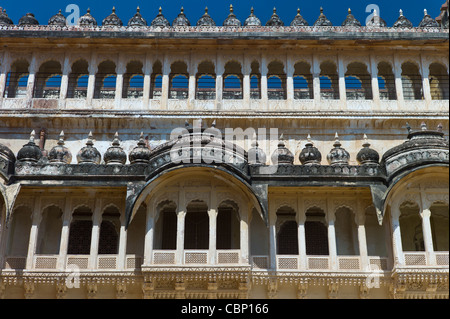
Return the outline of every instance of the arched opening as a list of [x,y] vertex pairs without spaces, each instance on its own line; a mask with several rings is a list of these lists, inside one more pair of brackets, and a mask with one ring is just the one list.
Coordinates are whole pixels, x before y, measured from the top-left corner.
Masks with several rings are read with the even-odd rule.
[[171,64],[171,72],[169,76],[170,85],[169,92],[169,99],[188,99],[189,89],[189,76],[186,63],[181,61],[178,61]]
[[345,207],[342,207],[336,210],[335,216],[336,218],[335,225],[336,239],[337,251],[337,255],[359,255],[359,250],[357,232],[357,226],[355,222],[355,217],[353,212],[349,208]]
[[216,249],[240,249],[240,225],[239,212],[238,205],[231,201],[224,201],[219,205],[218,210],[217,220],[216,243]]
[[299,62],[294,65],[294,75],[293,79],[294,85],[294,99],[313,99],[313,87],[312,80],[313,82],[311,71],[310,72],[311,67],[309,63],[303,62]]
[[282,255],[298,255],[298,227],[297,223],[295,219],[296,213],[292,208],[288,207],[283,207],[278,210],[276,214],[277,218],[277,254]]
[[205,61],[200,63],[198,67],[198,71],[196,75],[196,99],[203,100],[214,100],[216,97],[216,89],[215,91],[216,83],[216,79],[215,68],[213,63],[209,61]]
[[111,61],[103,61],[98,67],[98,71],[95,78],[94,97],[96,99],[115,99],[116,83],[117,76],[115,71],[116,67],[115,63]]
[[99,243],[98,250],[98,254],[117,254],[118,252],[119,241],[120,221],[120,213],[118,209],[114,206],[108,206],[104,211],[102,215],[102,222],[100,226]]
[[79,60],[72,64],[72,70],[70,74],[69,73],[67,98],[83,99],[87,97],[87,92],[89,77],[88,62],[84,60]]
[[160,61],[156,61],[153,65],[153,70],[151,76],[151,84],[150,95],[150,99],[154,99],[156,100],[161,99],[162,93],[162,65]]
[[420,210],[419,206],[415,203],[411,202],[405,202],[400,205],[400,218],[399,218],[401,234],[403,251],[425,251],[424,240],[423,235],[422,224],[422,220],[420,214]]
[[142,72],[143,66],[142,62],[138,61],[132,61],[127,64],[126,71],[123,77],[123,83],[122,98],[134,99],[138,98],[142,98],[143,94],[144,81],[143,70]]
[[432,233],[433,245],[434,251],[449,251],[449,204],[442,202],[436,202],[430,207],[431,215],[430,220]]
[[402,63],[402,71],[401,75],[402,79],[402,84],[404,99],[407,100],[422,100],[423,98],[422,78],[417,65],[413,63],[409,62]]
[[446,68],[444,65],[437,63],[431,63],[429,70],[429,80],[430,84],[431,96],[433,100],[449,100],[449,76]]
[[31,209],[25,206],[21,206],[13,210],[11,227],[9,239],[9,244],[7,250],[7,256],[26,257],[28,253],[29,240],[30,232],[32,224],[32,213]]
[[320,67],[321,71],[319,76],[320,80],[320,91],[321,99],[327,100],[331,99],[332,100],[337,100],[340,98],[339,93],[339,86],[337,70],[336,64],[329,61],[321,63]]
[[316,207],[312,207],[306,211],[305,229],[305,233],[306,255],[329,255],[328,236],[328,232],[325,219],[325,214],[323,210]]
[[154,247],[155,249],[172,250],[176,250],[177,234],[177,223],[176,204],[170,201],[164,201],[157,206],[157,211],[158,217],[155,228],[155,236]]
[[397,96],[395,84],[395,77],[393,73],[392,68],[390,64],[386,62],[380,62],[378,65],[378,81],[380,96],[380,100],[396,100]]
[[230,61],[225,64],[225,70],[223,76],[223,99],[243,99],[243,85],[242,87],[243,77],[240,63],[234,61]]
[[201,201],[193,201],[187,206],[187,210],[185,218],[185,226],[184,249],[209,249],[209,223],[208,208],[205,202]]
[[29,74],[28,67],[29,69],[29,65],[28,61],[22,59],[20,60],[16,60],[11,66],[10,72],[8,72],[6,82],[6,87],[4,93],[4,98],[22,98],[26,97],[27,86]]
[[284,66],[281,62],[277,61],[272,61],[274,62],[269,63],[268,68],[267,80],[268,100],[286,100],[286,75],[284,71]]
[[255,61],[254,60],[251,64],[250,83],[250,98],[253,99],[260,99],[261,97],[261,78],[259,63]]
[[47,61],[40,66],[39,70],[36,75],[35,83],[34,88],[33,97],[37,98],[58,99],[60,94],[61,80],[62,75],[61,66],[60,62],[54,61]]
[[347,71],[345,75],[346,94],[347,100],[372,100],[371,76],[370,75],[365,64],[357,62],[352,62],[347,67]]
[[62,220],[63,212],[59,207],[55,206],[50,206],[45,209],[42,214],[42,220],[39,226],[37,243],[36,252],[38,254],[44,254],[48,255],[52,254],[56,255],[59,254],[61,236],[62,226]]
[[70,255],[89,255],[90,251],[92,231],[93,222],[92,221],[92,211],[87,206],[82,206],[76,209],[75,209],[72,215],[72,221],[70,227],[69,234],[68,249],[67,253]]

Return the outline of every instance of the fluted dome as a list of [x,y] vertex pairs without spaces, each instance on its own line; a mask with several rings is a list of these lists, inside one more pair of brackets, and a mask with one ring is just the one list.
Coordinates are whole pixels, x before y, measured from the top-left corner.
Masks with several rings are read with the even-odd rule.
[[65,142],[64,141],[64,132],[62,131],[59,136],[59,140],[56,146],[51,149],[48,155],[48,158],[50,162],[55,163],[61,163],[70,164],[72,160],[72,155],[70,151],[67,147],[64,146]]
[[300,9],[298,7],[297,11],[297,15],[294,18],[290,25],[293,26],[309,26],[309,23],[304,19],[300,13]]
[[184,13],[184,8],[182,7],[180,12],[177,17],[173,20],[172,26],[190,26],[190,22],[187,18]]
[[96,164],[100,164],[101,159],[101,155],[99,151],[93,146],[93,140],[92,132],[90,132],[88,137],[88,141],[86,142],[86,146],[81,149],[78,153],[77,155],[77,159],[78,163],[82,164],[89,163]]
[[267,158],[265,152],[260,148],[258,143],[256,139],[252,142],[252,146],[248,151],[248,160],[250,164],[257,165],[262,165],[266,164]]
[[236,16],[233,12],[233,7],[234,6],[230,5],[230,12],[227,18],[224,20],[223,25],[226,26],[241,26],[241,22]]
[[123,26],[123,23],[121,19],[116,15],[115,11],[115,7],[113,7],[112,12],[110,15],[105,18],[102,22],[102,26]]
[[51,26],[60,26],[62,27],[67,25],[67,23],[66,19],[64,15],[63,16],[60,9],[59,12],[55,15],[50,18],[48,22],[48,25]]
[[0,158],[2,158],[6,160],[7,161],[15,162],[16,158],[13,152],[6,146],[0,143]]
[[18,24],[19,26],[28,25],[39,25],[39,23],[37,19],[35,17],[33,13],[27,13],[26,15],[21,18],[20,19]]
[[143,133],[141,133],[139,141],[137,147],[136,147],[130,152],[128,157],[130,162],[130,164],[134,164],[143,163],[145,164],[149,162],[151,156],[151,152],[149,148],[147,147],[145,142]]
[[136,27],[147,26],[147,22],[146,19],[144,19],[140,13],[140,9],[138,6],[137,9],[136,13],[128,22],[128,26]]
[[108,148],[106,152],[104,154],[104,160],[105,164],[122,164],[122,165],[126,163],[127,156],[121,146],[120,148],[120,143],[118,135],[116,131],[112,145],[112,146]]
[[428,14],[426,8],[424,11],[424,17],[420,23],[419,26],[421,28],[429,28],[433,27],[438,28],[439,26],[438,22],[434,19]]
[[216,25],[213,19],[209,16],[208,12],[208,8],[206,6],[204,15],[198,20],[196,25],[199,26],[214,26]]
[[170,24],[168,20],[166,19],[162,13],[162,9],[163,8],[159,7],[159,12],[158,14],[151,23],[151,26],[156,27],[166,27],[170,26]]
[[12,25],[13,23],[13,22],[9,17],[6,12],[6,10],[0,7],[0,25]]
[[17,155],[17,159],[18,161],[29,162],[37,162],[41,159],[42,155],[42,153],[39,147],[35,144],[34,139],[35,141],[35,131],[33,130],[30,135],[30,137],[29,142],[22,147],[19,151]]
[[375,9],[372,18],[367,22],[367,26],[374,27],[387,27],[387,25],[386,21],[381,18],[378,14],[376,10]]
[[286,165],[293,164],[294,160],[294,156],[290,150],[286,147],[284,142],[283,140],[283,136],[281,136],[278,145],[278,147],[274,152],[271,157],[272,162],[275,166],[276,164],[281,165]]
[[301,152],[300,151],[299,158],[300,162],[304,165],[319,165],[321,164],[322,156],[320,152],[312,143],[310,135],[308,135],[308,140],[305,146]]
[[261,22],[254,14],[254,10],[252,6],[251,11],[251,12],[249,16],[244,22],[244,26],[261,26]]
[[335,165],[347,165],[349,164],[350,156],[348,152],[343,148],[341,146],[337,132],[335,136],[335,141],[333,145],[334,147],[327,156],[327,159],[330,165],[334,166]]
[[402,10],[400,10],[400,14],[398,19],[396,21],[393,26],[395,28],[412,28],[413,26],[412,22],[405,17]]
[[273,11],[273,13],[270,19],[266,22],[266,26],[284,26],[284,23],[276,13],[276,8],[274,8]]
[[361,27],[361,23],[356,19],[352,13],[350,7],[348,10],[348,14],[346,18],[342,24],[342,26],[350,26]]
[[79,26],[97,26],[97,22],[95,18],[90,14],[90,10],[88,7],[87,12],[87,13],[79,18],[78,23]]
[[366,135],[364,133],[364,142],[363,147],[358,153],[356,158],[359,164],[363,165],[370,164],[378,164],[379,162],[380,157],[379,153],[371,148]]
[[318,18],[314,24],[314,26],[332,26],[332,25],[331,21],[327,19],[323,12],[323,8],[321,6],[320,10],[320,14]]

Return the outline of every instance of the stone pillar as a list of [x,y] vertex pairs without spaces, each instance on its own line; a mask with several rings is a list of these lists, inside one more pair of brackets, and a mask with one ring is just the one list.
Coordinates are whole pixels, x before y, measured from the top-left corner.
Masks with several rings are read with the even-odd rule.
[[431,266],[435,266],[436,264],[436,257],[434,252],[432,234],[431,225],[430,221],[431,213],[430,209],[427,207],[422,210],[421,214],[422,220],[422,227],[423,231],[424,243],[427,259],[427,264]]
[[268,90],[267,75],[268,71],[266,58],[262,56],[261,61],[261,88],[261,100],[262,106],[264,110],[268,110]]
[[188,99],[189,103],[188,104],[191,109],[195,108],[196,90],[196,80],[197,66],[195,62],[195,58],[194,60],[191,54],[189,68],[189,74],[188,95]]
[[289,55],[286,60],[286,77],[287,75],[286,82],[286,90],[287,108],[291,109],[293,104],[294,98],[294,82],[293,78],[294,74],[294,67],[292,59]]
[[380,95],[378,77],[378,67],[375,59],[372,54],[370,57],[370,65],[371,79],[371,83],[373,99],[374,104],[380,109],[380,104],[381,100],[380,99]]
[[338,67],[339,85],[340,105],[340,109],[342,110],[346,109],[346,104],[347,100],[346,95],[345,73],[346,70],[342,58],[338,57]]
[[277,260],[276,258],[277,254],[276,247],[277,249],[276,236],[276,215],[274,211],[274,209],[270,209],[269,214],[269,249],[270,269],[272,270],[276,270],[277,266]]
[[170,65],[169,60],[167,54],[166,54],[163,61],[164,61],[162,68],[162,78],[161,107],[162,109],[166,109],[168,108],[169,88],[170,82],[169,84]]
[[155,217],[152,211],[152,209],[151,204],[147,205],[146,218],[146,228],[144,246],[144,265],[151,265],[153,261],[153,253],[154,239]]
[[60,246],[58,262],[57,269],[62,270],[66,269],[66,261],[68,249],[69,237],[70,225],[72,220],[71,201],[70,197],[66,197],[65,206],[63,216],[63,222],[62,226]]
[[330,210],[332,206],[328,204],[327,224],[328,222],[328,239],[329,249],[330,265],[330,269],[332,270],[336,270],[338,269],[337,258],[337,247],[336,243],[335,224],[335,212]]
[[240,222],[240,244],[241,258],[240,262],[244,264],[249,264],[249,216],[252,209],[252,207],[250,207],[250,204],[246,205],[241,205],[240,210],[241,219]]
[[27,103],[27,107],[31,107],[32,105],[32,101],[31,101],[33,97],[34,89],[36,78],[36,74],[38,70],[38,66],[37,64],[38,62],[36,57],[35,54],[33,54],[29,68],[29,75],[27,85],[26,97]]
[[149,102],[150,96],[151,80],[152,66],[151,62],[150,53],[146,54],[143,73],[144,72],[143,94],[143,108],[148,111],[150,100]]
[[429,77],[429,67],[424,63],[422,55],[421,56],[421,65],[422,83],[423,95],[427,109],[431,106],[432,100],[430,84]]
[[307,268],[306,242],[305,229],[305,225],[306,217],[304,209],[303,200],[299,199],[298,202],[297,216],[298,230],[298,238],[299,260],[299,264],[300,270],[306,270]]
[[185,222],[185,218],[187,210],[186,208],[185,197],[185,191],[182,189],[180,189],[179,194],[179,210],[177,214],[177,236],[176,255],[176,259],[175,263],[179,265],[183,263],[184,257],[184,242]]
[[320,105],[321,98],[320,89],[320,74],[321,70],[320,67],[320,63],[315,55],[313,55],[313,64],[312,68],[313,84],[313,92],[314,104],[316,105],[316,109],[318,109],[317,106]]
[[89,269],[96,269],[97,265],[98,253],[99,244],[100,230],[102,219],[101,203],[101,199],[96,199],[95,204],[95,208],[93,216],[93,224],[91,238],[90,256],[89,261]]
[[116,74],[117,74],[116,78],[115,99],[115,105],[117,109],[120,109],[121,105],[122,95],[123,97],[124,78],[124,74],[126,71],[126,67],[124,57],[121,53],[119,56],[118,64],[116,67]]
[[223,91],[223,82],[224,66],[223,61],[220,56],[217,56],[216,63],[216,82],[215,86],[216,94],[216,110],[218,110],[222,109]]
[[242,70],[243,70],[243,98],[244,108],[246,108],[250,109],[250,91],[251,87],[250,80],[251,67],[251,63],[244,55],[243,60],[244,62]]
[[118,258],[118,262],[117,265],[119,270],[125,270],[126,268],[126,256],[127,240],[126,219],[124,215],[120,220],[121,222],[119,238]]
[[362,208],[361,204],[359,202],[358,204],[358,213],[357,211],[355,215],[355,219],[357,226],[357,233],[358,237],[359,251],[361,263],[361,270],[370,270],[369,258],[368,257],[367,243],[365,227],[365,212]]
[[86,105],[88,106],[92,105],[92,101],[94,96],[95,86],[95,81],[96,75],[98,68],[97,62],[97,58],[96,54],[93,53],[90,60],[89,67],[89,74],[87,92]]
[[7,76],[9,69],[11,68],[10,63],[11,63],[10,59],[10,55],[8,51],[6,51],[3,56],[3,60],[1,69],[0,70],[0,102],[3,98],[5,93],[6,88]]
[[401,62],[398,57],[394,53],[394,70],[395,82],[397,98],[398,103],[401,108],[404,104],[403,84],[402,83],[402,66]]
[[209,259],[209,264],[214,265],[217,263],[216,257],[217,249],[216,241],[217,235],[217,216],[218,214],[216,192],[214,187],[210,195],[210,207],[208,211],[209,221],[209,251],[208,255]]
[[[4,203],[3,206],[0,206],[0,268],[1,270],[4,266],[6,250],[7,236],[6,237],[7,232],[6,223],[6,203]],[[1,282],[0,284],[0,300],[1,298]]]
[[70,60],[68,55],[66,55],[64,59],[64,62],[62,72],[61,82],[60,93],[60,97],[59,97],[62,103],[66,103],[64,101],[67,97],[69,79],[69,75],[71,71],[71,69]]
[[36,250],[37,241],[38,237],[39,226],[42,219],[41,204],[40,196],[39,198],[35,198],[34,206],[34,210],[32,216],[32,224],[30,232],[28,250],[26,264],[26,269],[33,269],[34,257]]
[[403,251],[399,219],[400,215],[400,211],[398,203],[394,203],[391,207],[391,223],[392,231],[394,262],[394,266],[401,266],[405,265],[405,260]]

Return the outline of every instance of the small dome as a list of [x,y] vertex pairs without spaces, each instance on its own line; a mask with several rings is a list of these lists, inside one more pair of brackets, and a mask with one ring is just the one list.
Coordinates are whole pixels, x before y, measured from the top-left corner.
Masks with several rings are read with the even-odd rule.
[[9,17],[6,12],[6,10],[0,7],[0,25],[12,25],[13,23],[13,22]]
[[332,25],[331,21],[327,19],[323,12],[323,8],[321,6],[320,10],[320,14],[318,18],[314,24],[314,26],[332,26]]
[[99,151],[93,146],[93,143],[92,138],[93,140],[92,132],[90,132],[88,137],[88,141],[86,142],[86,146],[84,147],[78,152],[77,157],[77,162],[80,164],[90,163],[95,164],[100,164],[101,159],[101,155]]
[[275,150],[271,157],[272,163],[275,165],[292,165],[294,161],[294,156],[288,148],[287,149],[283,140],[283,135],[281,135],[277,150]]
[[378,152],[370,148],[370,143],[369,143],[366,135],[364,133],[364,137],[365,143],[364,141],[363,147],[358,153],[356,158],[359,164],[363,165],[368,164],[378,164],[379,162],[380,156]]
[[413,25],[410,20],[407,19],[403,14],[403,10],[400,9],[400,13],[399,17],[396,21],[393,26],[395,28],[413,28]]
[[216,25],[213,19],[209,16],[208,12],[208,8],[206,6],[204,15],[197,21],[197,26],[216,26]]
[[300,153],[299,158],[300,162],[304,165],[319,165],[321,164],[322,156],[319,150],[315,147],[314,146],[311,140],[311,136],[309,134],[308,136],[308,140],[303,149]]
[[254,14],[254,10],[252,6],[251,11],[251,13],[248,18],[244,21],[244,26],[261,26],[261,22]]
[[342,24],[342,26],[350,26],[361,27],[361,23],[356,19],[352,13],[350,7],[348,10],[348,14],[346,18]]
[[94,17],[90,14],[90,9],[88,8],[86,14],[79,18],[78,23],[79,26],[97,26],[97,22]]
[[21,18],[20,19],[18,24],[19,26],[28,25],[39,25],[39,23],[35,17],[33,13],[27,13],[26,15]]
[[297,12],[297,14],[291,23],[290,26],[309,26],[309,23],[302,17],[300,13],[300,9],[298,7]]
[[248,160],[250,164],[257,165],[265,165],[267,160],[267,158],[265,152],[260,148],[256,139],[256,137],[252,143],[252,147],[248,150]]
[[6,162],[10,161],[11,162],[15,162],[16,158],[13,152],[6,146],[0,143],[0,159],[2,159],[6,160]]
[[65,16],[61,14],[61,10],[59,10],[59,12],[55,15],[50,18],[48,22],[48,25],[51,26],[59,26],[63,27],[67,25],[67,22]]
[[19,151],[17,155],[17,160],[20,161],[28,162],[32,162],[36,163],[37,162],[41,159],[42,155],[42,153],[39,147],[35,144],[34,139],[35,141],[35,131],[33,130],[30,135],[30,139],[28,143],[23,146]]
[[137,27],[143,26],[147,26],[147,22],[142,16],[140,13],[140,9],[138,6],[137,9],[136,13],[128,22],[128,26]]
[[104,155],[104,160],[105,164],[120,164],[124,165],[126,162],[127,156],[121,146],[120,148],[120,143],[118,135],[116,131],[112,145],[112,146],[108,148]]
[[273,13],[270,19],[266,22],[266,26],[284,26],[284,24],[283,22],[276,13],[276,8],[274,8],[273,11]]
[[384,20],[378,15],[377,10],[374,10],[372,18],[367,22],[367,26],[374,27],[387,27],[387,24],[385,20]]
[[163,8],[159,7],[159,11],[158,15],[155,18],[151,23],[151,26],[154,27],[166,27],[170,26],[170,24],[168,20],[166,19],[162,13],[162,9]]
[[151,153],[150,149],[147,147],[145,142],[143,133],[141,133],[140,138],[138,144],[138,146],[133,149],[129,154],[128,159],[129,157],[130,164],[137,164],[142,163],[146,164],[150,161]]
[[184,8],[182,7],[180,12],[177,17],[173,20],[172,26],[190,26],[190,22],[187,18],[184,13]]
[[228,16],[223,23],[223,26],[236,26],[240,27],[241,26],[241,22],[236,16],[233,12],[233,7],[234,6],[230,5],[230,12]]
[[348,165],[349,163],[350,156],[348,152],[343,148],[341,148],[341,144],[339,140],[338,134],[336,132],[335,138],[335,142],[333,145],[334,147],[327,156],[327,159],[330,165],[334,166],[335,165]]
[[420,23],[419,26],[421,28],[431,28],[433,27],[438,28],[439,26],[438,22],[434,19],[428,14],[426,8],[424,11],[424,17]]
[[65,132],[61,131],[57,145],[51,149],[48,155],[48,158],[50,162],[57,163],[61,163],[70,164],[72,160],[72,155],[70,151],[67,147],[64,146],[65,142],[64,141],[64,133]]
[[113,7],[112,12],[110,15],[105,18],[102,22],[102,26],[123,26],[123,23],[121,19],[116,15],[115,11],[115,7]]

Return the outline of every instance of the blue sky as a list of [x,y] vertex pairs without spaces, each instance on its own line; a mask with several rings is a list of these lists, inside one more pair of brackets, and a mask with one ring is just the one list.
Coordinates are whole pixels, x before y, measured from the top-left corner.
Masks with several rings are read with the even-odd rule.
[[178,14],[182,5],[185,9],[185,13],[193,26],[203,13],[206,5],[209,9],[209,13],[219,26],[229,13],[229,5],[233,3],[235,15],[243,22],[248,16],[253,5],[255,14],[264,24],[271,16],[273,7],[277,7],[277,13],[286,24],[290,24],[296,13],[297,7],[301,9],[302,16],[311,24],[318,18],[320,6],[323,6],[325,15],[329,18],[334,25],[340,25],[345,19],[349,6],[352,10],[354,15],[364,26],[367,15],[366,7],[371,4],[375,4],[380,8],[381,16],[390,27],[394,23],[398,16],[399,9],[403,9],[405,15],[416,27],[423,17],[423,11],[425,7],[433,18],[438,17],[440,7],[445,0],[341,0],[296,1],[290,0],[279,1],[273,0],[240,0],[236,1],[230,0],[226,1],[210,0],[120,0],[106,1],[84,0],[0,0],[0,6],[6,9],[9,16],[15,23],[28,12],[34,13],[40,24],[47,24],[48,19],[60,9],[65,16],[69,15],[65,11],[68,4],[75,4],[80,7],[81,15],[85,14],[87,7],[91,8],[91,13],[96,19],[99,24],[111,11],[112,7],[116,6],[116,12],[125,24],[136,11],[136,7],[140,6],[142,14],[149,24],[157,14],[160,5],[163,9],[163,14],[171,23]]

